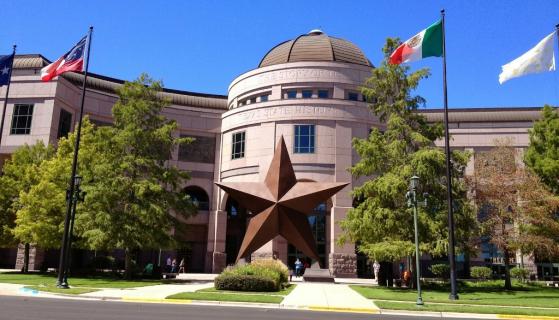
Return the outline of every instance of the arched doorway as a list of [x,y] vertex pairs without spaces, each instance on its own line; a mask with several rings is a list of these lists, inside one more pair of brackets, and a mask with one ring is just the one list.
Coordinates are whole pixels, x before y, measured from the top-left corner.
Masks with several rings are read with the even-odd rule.
[[[184,259],[185,263],[185,271],[197,273],[204,271],[207,247],[207,239],[208,225],[200,222],[191,222],[193,223],[184,224],[180,227],[175,229],[175,235],[179,244],[176,250],[177,263]],[[192,185],[184,188],[183,192],[189,196],[198,210],[198,214],[208,214],[209,208],[209,197],[205,190],[198,186]]]
[[208,211],[209,209],[209,199],[208,195],[205,191],[205,190],[200,187],[196,186],[189,186],[184,189],[184,191],[192,200],[195,205],[198,209],[200,211]]
[[243,207],[239,205],[240,204],[229,196],[226,203],[227,220],[226,243],[225,247],[226,255],[226,264],[230,265],[234,264],[242,243],[245,234],[249,216],[248,211]]

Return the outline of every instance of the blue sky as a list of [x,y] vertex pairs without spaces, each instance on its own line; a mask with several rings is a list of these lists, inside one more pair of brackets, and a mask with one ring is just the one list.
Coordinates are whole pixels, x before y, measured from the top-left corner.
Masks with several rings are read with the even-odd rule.
[[[559,0],[543,0],[395,1],[280,1],[145,1],[141,0],[99,1],[51,1],[3,0],[0,23],[0,52],[9,53],[13,43],[18,44],[18,53],[40,53],[52,60],[58,58],[85,34],[89,25],[95,26],[90,71],[112,77],[128,80],[134,79],[142,72],[147,72],[170,88],[205,93],[226,94],[229,83],[237,76],[256,67],[263,55],[278,43],[318,28],[331,35],[344,38],[357,44],[375,65],[382,59],[381,49],[387,36],[397,36],[405,40],[438,19],[442,8],[446,9],[448,93],[450,107],[501,107],[559,105],[559,80],[558,71],[511,80],[502,86],[497,82],[501,66],[524,53],[552,31],[559,20]],[[433,75],[421,84],[418,93],[425,97],[429,108],[442,107],[442,61],[436,57],[412,64],[413,69],[429,66]]]

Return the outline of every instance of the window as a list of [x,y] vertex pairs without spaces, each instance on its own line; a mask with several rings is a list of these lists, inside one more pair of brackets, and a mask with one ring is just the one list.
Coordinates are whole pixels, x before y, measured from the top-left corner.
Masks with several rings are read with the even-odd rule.
[[[195,139],[195,140],[188,144],[184,143],[179,145],[179,149],[178,158],[179,161],[196,162],[205,163],[214,163],[215,159],[215,137],[193,136],[189,136]],[[186,136],[181,136],[181,138],[188,137]]]
[[302,90],[302,98],[312,98],[313,91],[311,90]]
[[315,125],[295,125],[295,140],[294,149],[295,147],[294,153],[314,153],[315,137]]
[[297,96],[297,91],[295,90],[290,90],[288,91],[287,92],[287,99],[295,99]]
[[326,99],[329,98],[329,90],[322,89],[324,90],[318,90],[318,98]]
[[242,158],[244,157],[245,149],[245,132],[243,131],[244,132],[239,132],[232,134],[232,159],[237,159]]
[[32,119],[33,109],[34,106],[31,104],[14,104],[14,110],[12,119],[12,123],[11,134],[29,134],[30,132]]
[[63,109],[60,110],[59,122],[57,138],[67,137],[69,132],[70,132],[72,123],[72,114],[69,112]]
[[348,92],[348,100],[354,101],[358,101],[358,94],[355,92]]
[[264,95],[260,96],[260,102],[264,102],[268,101],[268,95]]

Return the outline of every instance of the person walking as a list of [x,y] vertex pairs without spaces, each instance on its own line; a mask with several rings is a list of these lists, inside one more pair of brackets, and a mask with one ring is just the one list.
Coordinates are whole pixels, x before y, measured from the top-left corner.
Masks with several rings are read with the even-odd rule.
[[172,260],[170,256],[168,256],[166,260],[166,266],[165,271],[166,273],[170,273],[171,272]]
[[180,262],[179,267],[178,273],[185,273],[185,261],[184,257],[183,257]]

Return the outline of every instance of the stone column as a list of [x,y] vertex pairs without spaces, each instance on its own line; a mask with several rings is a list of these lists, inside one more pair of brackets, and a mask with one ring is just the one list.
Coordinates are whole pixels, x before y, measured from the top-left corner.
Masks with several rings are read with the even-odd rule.
[[225,244],[226,238],[227,216],[227,212],[223,210],[218,210],[214,211],[211,211],[209,215],[208,232],[208,236],[205,268],[205,272],[212,273],[220,273],[226,266],[226,261]]
[[[29,267],[28,271],[35,271],[40,270],[44,261],[45,251],[39,248],[34,245],[29,245]],[[24,244],[19,244],[17,252],[15,269],[22,270],[24,266],[25,246]]]
[[[331,210],[330,221],[330,236],[329,240],[330,244],[329,263],[329,268],[332,274],[337,277],[357,277],[357,261],[355,251],[355,245],[352,243],[347,243],[342,246],[337,245],[336,241],[342,231],[338,223],[345,218],[352,205],[352,200],[350,194],[352,183],[337,193],[333,198],[333,206]],[[335,170],[334,181],[339,182],[352,182],[351,174],[347,170],[352,164],[352,149],[351,145],[352,129],[351,124],[343,121],[336,121],[335,144]]]

